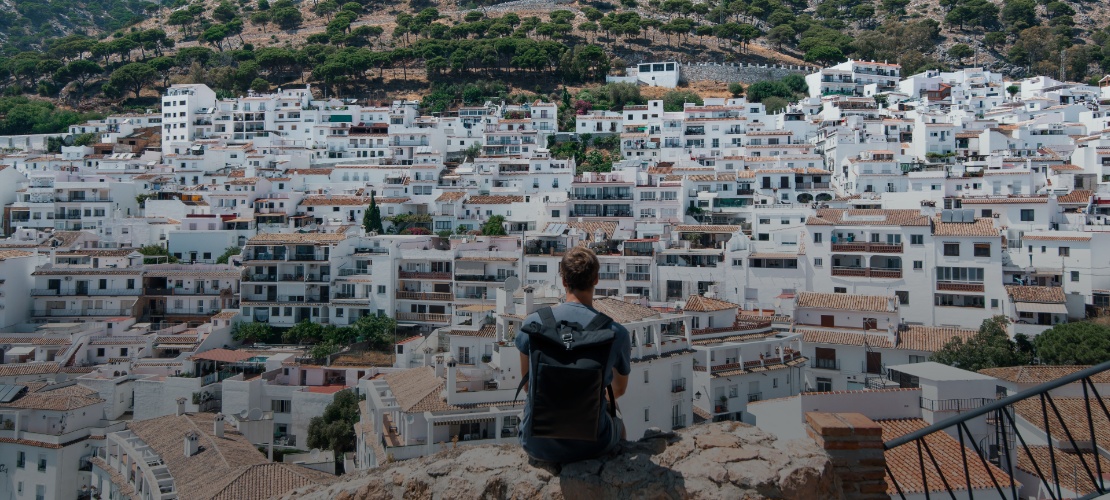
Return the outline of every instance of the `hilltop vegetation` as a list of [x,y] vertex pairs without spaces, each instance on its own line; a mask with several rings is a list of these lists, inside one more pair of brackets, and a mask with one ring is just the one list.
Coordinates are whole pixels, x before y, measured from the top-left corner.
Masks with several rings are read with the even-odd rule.
[[308,0],[179,0],[161,11],[150,2],[14,1],[15,9],[0,16],[8,41],[0,51],[0,91],[9,96],[32,94],[84,110],[151,106],[154,93],[176,82],[205,83],[227,96],[289,84],[317,83],[331,95],[385,98],[403,94],[423,97],[451,85],[482,80],[504,82],[508,94],[528,92],[558,97],[561,88],[598,85],[607,73],[647,58],[718,62],[777,59],[827,65],[851,58],[899,62],[907,75],[924,69],[987,63],[1012,75],[1058,74],[1062,64],[1068,78],[1085,80],[1110,70],[1110,28],[1106,23],[1107,6],[1100,1],[946,0],[913,4],[908,0],[726,0],[654,0],[584,1],[564,6],[541,0],[520,0],[510,6],[469,10],[489,2],[469,0],[464,5],[426,0],[397,4],[376,0]]

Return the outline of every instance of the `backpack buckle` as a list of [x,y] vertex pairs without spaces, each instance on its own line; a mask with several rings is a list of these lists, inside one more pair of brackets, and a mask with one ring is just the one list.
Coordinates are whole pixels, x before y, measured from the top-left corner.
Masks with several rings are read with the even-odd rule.
[[565,333],[561,336],[566,349],[571,351],[573,340],[573,333]]

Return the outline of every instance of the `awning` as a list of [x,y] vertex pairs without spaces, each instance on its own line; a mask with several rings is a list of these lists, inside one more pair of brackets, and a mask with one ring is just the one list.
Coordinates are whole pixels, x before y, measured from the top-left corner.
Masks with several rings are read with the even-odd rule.
[[471,413],[457,417],[441,417],[435,417],[434,425],[438,426],[447,425],[455,425],[469,423],[480,423],[484,422],[489,423],[494,421],[497,417],[496,415],[492,415],[479,418],[475,418]]
[[1020,312],[1039,313],[1044,313],[1067,314],[1067,309],[1065,303],[1045,303],[1023,302],[1016,302],[1015,305],[1016,309]]
[[7,350],[4,354],[10,356],[20,356],[33,354],[35,350],[35,346],[16,346]]

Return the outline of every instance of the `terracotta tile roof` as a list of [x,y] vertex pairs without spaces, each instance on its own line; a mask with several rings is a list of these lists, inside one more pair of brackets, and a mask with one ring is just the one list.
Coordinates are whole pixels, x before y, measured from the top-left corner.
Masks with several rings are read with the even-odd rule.
[[224,319],[228,320],[233,319],[239,315],[239,310],[230,310],[228,311],[223,311],[212,316],[212,319]]
[[236,279],[241,277],[242,268],[231,268],[224,270],[152,270],[148,268],[144,273],[144,277],[182,277],[205,278],[223,278]]
[[1011,204],[1034,203],[1048,203],[1048,197],[985,197],[983,198],[962,198],[961,201],[963,205],[992,204]]
[[[566,226],[571,229],[576,229],[586,235],[587,239],[593,240],[594,236],[599,230],[605,234],[607,238],[613,236],[617,228],[617,222],[587,221],[571,221],[566,223]],[[548,229],[551,225],[560,223],[548,223]]]
[[[1096,466],[1096,460],[1100,461],[1104,477],[1110,465],[1110,461],[1096,453],[1089,451],[1080,452],[1068,451],[1057,448],[1051,451],[1048,446],[1036,446],[1030,445],[1028,449],[1028,454],[1023,452],[1014,452],[1019,457],[1015,467],[1029,474],[1039,482],[1038,467],[1047,482],[1046,486],[1055,490],[1052,473],[1054,464],[1060,479],[1060,488],[1084,496],[1097,492],[1096,488],[1085,472],[1084,460],[1093,472],[1099,470]],[[1032,455],[1033,461],[1028,456]]]
[[1072,241],[1076,242],[1083,241],[1090,241],[1092,237],[1089,235],[1064,235],[1042,234],[1030,234],[1022,236],[1022,240],[1039,241]]
[[329,175],[334,170],[331,168],[305,168],[303,169],[289,169],[284,173],[291,175]]
[[650,318],[658,318],[660,313],[650,308],[622,300],[610,297],[603,297],[605,298],[595,299],[593,304],[595,309],[605,314],[615,321],[622,324],[641,321]]
[[893,312],[897,309],[891,303],[890,297],[881,296],[834,293],[800,292],[796,300],[796,307],[803,308],[833,309],[872,312]]
[[300,202],[300,206],[368,206],[371,200],[367,197],[340,195],[318,195],[307,197]]
[[992,237],[1001,235],[999,230],[994,227],[993,218],[977,218],[973,223],[947,222],[942,222],[938,216],[933,219],[933,234],[937,236],[957,236]]
[[5,364],[0,364],[0,377],[12,376],[51,374],[59,371],[60,364],[57,362],[35,362],[33,363]]
[[673,229],[677,232],[688,232],[711,233],[721,233],[730,234],[740,231],[740,226],[736,225],[678,225]]
[[100,337],[94,337],[89,341],[89,345],[135,345],[147,343],[149,337],[141,336],[104,336]]
[[334,233],[263,233],[250,238],[247,245],[289,244],[330,244],[337,243],[344,240],[346,236],[342,234]]
[[879,348],[893,348],[894,346],[890,339],[884,334],[872,334],[837,331],[797,329],[796,333],[802,333],[803,337],[803,342],[810,343],[843,345],[860,346],[869,346]]
[[692,295],[687,300],[683,309],[686,311],[701,312],[708,312],[732,309],[738,309],[739,305],[729,302],[713,298],[705,297],[701,295]]
[[33,253],[25,251],[17,250],[2,250],[0,253],[0,261],[9,259],[14,258],[26,257],[34,255]]
[[807,225],[863,225],[868,226],[872,225],[887,226],[926,226],[930,224],[930,218],[919,211],[914,209],[818,209],[816,215],[807,219]]
[[1049,167],[1051,170],[1058,171],[1082,171],[1083,168],[1073,164],[1061,164],[1057,165],[1053,165]]
[[129,497],[134,494],[134,487],[130,485],[124,477],[116,470],[99,457],[94,456],[89,459],[91,463],[107,473],[109,477],[110,482],[115,485],[120,494]]
[[[1089,430],[1090,422],[1087,417],[1085,400],[1080,397],[1074,398],[1052,397],[1053,401],[1067,425],[1068,430],[1077,442],[1091,442],[1091,435]],[[1030,398],[1015,403],[1013,407],[1017,415],[1041,431],[1045,431],[1044,420],[1040,398]],[[1099,411],[1098,401],[1091,401],[1092,409],[1092,415],[1096,440],[1100,443],[1110,443],[1110,423],[1103,412]],[[1066,440],[1063,426],[1050,405],[1048,405],[1048,420],[1051,433],[1054,439]],[[1102,397],[1103,403],[1110,407],[1110,399]]]
[[205,360],[230,363],[239,362],[253,357],[253,354],[246,351],[237,351],[219,348],[206,351],[192,356],[188,359],[197,360]]
[[421,367],[389,373],[383,376],[402,411],[419,411],[416,407],[423,402],[422,408],[428,406],[428,402],[424,401],[430,397],[441,399],[440,393],[445,386],[445,380],[435,375],[434,367]]
[[[980,373],[1011,382],[1022,384],[1038,384],[1052,381],[1090,367],[1085,365],[1030,365],[1022,366],[993,368],[981,369]],[[1103,372],[1092,376],[1092,382],[1105,384],[1110,383],[1110,372]]]
[[8,403],[0,405],[0,407],[56,411],[69,411],[105,402],[104,400],[96,397],[62,394],[52,394],[49,392],[40,392],[27,394],[20,398]]
[[496,325],[484,325],[477,330],[459,329],[446,330],[443,333],[447,335],[462,336],[484,338],[494,338],[496,335]]
[[436,198],[435,202],[446,202],[457,201],[465,197],[467,193],[460,191],[448,191],[450,192],[445,192]]
[[402,204],[410,202],[412,198],[406,197],[383,197],[375,199],[376,203],[380,205],[393,204]]
[[1093,193],[1091,190],[1074,190],[1065,195],[1057,198],[1057,203],[1068,204],[1086,204],[1090,199]]
[[83,256],[125,257],[138,250],[131,248],[122,248],[120,249],[82,249],[63,252],[58,252],[57,255],[62,256],[78,255]]
[[[925,437],[925,441],[939,465],[939,470],[926,455],[925,464],[925,474],[930,492],[941,492],[946,491],[942,476],[954,491],[993,489],[992,475],[1004,489],[1008,489],[1012,479],[1003,471],[991,464],[989,471],[975,458],[975,451],[969,447],[965,451],[969,458],[967,462],[970,484],[965,477],[965,469],[963,465],[961,446],[957,440],[945,432],[936,432]],[[891,496],[899,495],[894,483],[895,481],[904,493],[923,493],[927,490],[921,480],[922,476],[916,446],[911,443],[883,452],[890,472],[887,476],[888,492]],[[882,428],[882,440],[887,441],[926,427],[926,422],[921,419],[876,420]]]
[[1062,287],[1034,286],[1029,286],[1007,285],[1006,290],[1011,299],[1016,302],[1058,303],[1065,303],[1065,296]]
[[932,352],[936,352],[942,349],[944,345],[952,339],[958,337],[964,340],[965,342],[977,334],[977,330],[954,328],[913,325],[904,327],[899,333],[899,342],[897,347],[902,349]]
[[31,276],[48,275],[63,275],[67,276],[80,275],[137,275],[142,273],[142,269],[138,268],[118,269],[71,268],[66,268],[40,268],[33,272]]
[[479,195],[467,198],[464,202],[465,205],[489,205],[504,204],[519,203],[524,201],[524,196],[514,195]]
[[[192,415],[173,415],[129,423],[128,428],[159,454],[167,467],[182,498],[224,498],[265,499],[285,493],[291,484],[307,485],[324,481],[320,475],[304,471],[298,466],[266,462],[266,457],[262,454],[229,424],[225,424],[225,436],[218,439],[213,433],[213,414],[201,413]],[[181,445],[187,432],[197,433],[202,451],[188,458],[182,453]],[[268,466],[255,471],[248,470],[259,466]]]

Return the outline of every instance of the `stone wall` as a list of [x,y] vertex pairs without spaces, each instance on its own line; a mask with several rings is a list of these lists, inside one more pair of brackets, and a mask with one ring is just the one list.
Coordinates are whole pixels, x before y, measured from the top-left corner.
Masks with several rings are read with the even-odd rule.
[[696,63],[694,64],[684,64],[681,69],[683,81],[690,82],[704,81],[741,82],[746,84],[766,80],[775,80],[780,79],[790,74],[798,74],[803,75],[815,72],[820,68],[798,65],[760,64],[742,63]]
[[291,491],[284,496],[288,499],[362,499],[439,498],[455,500],[495,498],[595,499],[640,498],[679,499],[691,498],[734,499],[742,498],[821,499],[843,499],[840,481],[836,478],[828,455],[811,440],[778,441],[760,429],[736,422],[722,422],[694,426],[675,433],[650,432],[642,441],[624,444],[614,456],[560,466],[531,463],[521,448],[514,445],[463,446],[418,459],[398,462],[354,476],[344,476],[343,481],[331,485]]

